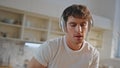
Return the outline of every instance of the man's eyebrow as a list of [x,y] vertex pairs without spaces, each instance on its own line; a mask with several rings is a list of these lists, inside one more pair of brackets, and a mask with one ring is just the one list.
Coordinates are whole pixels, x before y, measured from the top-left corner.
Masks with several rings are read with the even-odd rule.
[[68,24],[75,24],[75,22],[71,22]]
[[86,21],[84,21],[80,23],[86,24],[89,22]]

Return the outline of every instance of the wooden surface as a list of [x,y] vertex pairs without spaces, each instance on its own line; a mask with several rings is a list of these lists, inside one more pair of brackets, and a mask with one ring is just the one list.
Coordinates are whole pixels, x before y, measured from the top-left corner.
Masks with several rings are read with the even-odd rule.
[[0,68],[12,68],[12,66],[0,66]]

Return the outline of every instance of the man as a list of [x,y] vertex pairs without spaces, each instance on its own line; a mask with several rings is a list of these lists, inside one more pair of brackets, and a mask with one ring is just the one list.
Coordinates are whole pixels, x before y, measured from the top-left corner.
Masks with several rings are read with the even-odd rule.
[[65,32],[65,36],[54,39],[47,41],[40,46],[38,53],[33,57],[28,66],[28,68],[98,68],[99,62],[99,52],[90,44],[86,41],[85,42],[85,38],[87,34],[90,30],[90,28],[92,24],[92,20],[93,20],[91,15],[89,11],[86,6],[82,5],[79,5],[75,4],[66,8],[63,12],[62,17],[61,15],[61,20],[60,24],[63,31]]

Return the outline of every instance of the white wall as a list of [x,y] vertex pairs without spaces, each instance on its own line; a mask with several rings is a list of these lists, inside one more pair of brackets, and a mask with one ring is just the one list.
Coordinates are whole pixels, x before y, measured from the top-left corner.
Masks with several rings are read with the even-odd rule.
[[115,10],[116,0],[88,0],[91,8],[91,11],[96,15],[102,16],[108,18],[113,21],[114,19]]
[[0,5],[3,5],[9,7],[20,9],[28,11],[35,12],[42,14],[53,16],[58,16],[60,11],[58,11],[62,9],[62,7],[61,9],[59,5],[54,6],[55,3],[51,4],[51,3],[48,2],[50,1],[46,2],[44,1],[46,0],[1,0],[0,3]]
[[34,12],[47,15],[50,16],[56,17],[60,17],[61,13],[65,7],[67,7],[69,5],[77,3],[78,5],[78,3],[87,4],[87,0],[0,0],[0,5],[2,5],[15,8],[25,10]]
[[110,19],[103,17],[95,15],[93,15],[94,25],[94,27],[101,28],[107,30],[112,30],[112,23]]

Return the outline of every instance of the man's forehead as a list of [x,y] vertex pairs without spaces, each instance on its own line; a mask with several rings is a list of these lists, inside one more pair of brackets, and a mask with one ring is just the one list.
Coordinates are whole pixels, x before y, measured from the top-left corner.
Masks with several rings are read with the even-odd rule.
[[88,22],[88,19],[81,18],[77,17],[69,16],[68,19],[70,21],[79,21],[84,22]]

